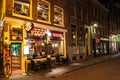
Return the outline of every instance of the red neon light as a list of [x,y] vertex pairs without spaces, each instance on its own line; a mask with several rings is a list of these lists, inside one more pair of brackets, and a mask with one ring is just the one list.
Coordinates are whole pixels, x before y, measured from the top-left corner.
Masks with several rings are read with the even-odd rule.
[[96,39],[96,43],[99,43],[100,41],[100,39]]
[[31,35],[40,36],[45,36],[45,32],[43,31],[31,30]]
[[63,34],[57,33],[53,33],[53,37],[63,37]]

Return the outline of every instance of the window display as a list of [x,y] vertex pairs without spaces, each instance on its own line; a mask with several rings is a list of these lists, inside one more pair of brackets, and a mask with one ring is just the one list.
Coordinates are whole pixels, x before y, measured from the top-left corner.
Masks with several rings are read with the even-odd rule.
[[59,54],[59,55],[63,55],[64,51],[63,53],[63,44],[64,46],[63,39],[63,33],[56,32],[52,32],[51,42],[54,55]]
[[63,25],[63,9],[59,7],[54,5],[54,24],[61,25]]
[[13,25],[10,27],[10,40],[13,41],[21,41],[23,38],[22,27],[21,26]]
[[64,46],[63,33],[61,32],[52,31],[48,32],[51,33],[51,36],[47,35],[47,31],[46,29],[38,28],[33,28],[31,31],[27,32],[27,41],[28,39],[27,44],[27,46],[23,46],[25,47],[23,48],[27,50],[23,52],[25,53],[23,54],[27,55],[27,59],[31,59],[32,58],[36,59],[43,58],[47,58],[48,55],[51,55],[49,56],[54,57],[58,54],[63,56],[64,54]]
[[100,44],[96,44],[96,54],[100,54]]
[[24,16],[30,17],[30,3],[31,5],[30,0],[14,0],[14,13],[17,14]]
[[104,52],[103,47],[103,43],[100,43],[100,52],[103,53]]
[[[31,58],[36,58],[34,59],[39,58],[46,57],[46,35],[45,31],[47,31],[45,29],[37,28],[33,28],[31,31],[27,32],[27,36],[28,40],[27,44],[29,47],[29,52],[28,50],[29,54],[27,54],[29,60],[30,57]],[[25,52],[24,54],[26,54]]]
[[49,17],[50,9],[49,11],[50,3],[42,0],[36,0],[38,1],[37,4],[37,8],[38,16],[37,16],[39,20],[45,21],[49,21]]
[[63,41],[59,40],[60,41],[56,40],[52,40],[52,47],[55,55],[56,54],[63,55]]
[[104,43],[104,53],[107,53],[107,43]]
[[42,39],[38,39],[32,38],[34,39],[28,39],[29,52],[28,50],[29,53],[30,54],[26,53],[23,54],[27,54],[28,59],[32,58],[36,59],[37,58],[41,58],[46,57],[47,53],[46,55],[46,39],[40,38]]

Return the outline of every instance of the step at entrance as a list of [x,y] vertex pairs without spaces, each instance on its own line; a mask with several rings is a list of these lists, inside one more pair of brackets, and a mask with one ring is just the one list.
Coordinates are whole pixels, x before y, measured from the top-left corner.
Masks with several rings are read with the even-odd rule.
[[21,62],[20,57],[14,57],[16,56],[12,57],[12,62],[11,60],[12,66],[11,64],[12,74],[17,73],[21,73]]

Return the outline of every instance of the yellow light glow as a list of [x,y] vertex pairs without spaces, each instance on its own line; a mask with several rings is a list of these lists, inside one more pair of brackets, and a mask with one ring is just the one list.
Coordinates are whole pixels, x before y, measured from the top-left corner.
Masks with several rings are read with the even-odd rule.
[[44,46],[44,43],[41,43],[42,46]]
[[12,36],[12,40],[16,40],[17,37],[16,36]]
[[4,42],[8,42],[8,38],[6,36]]
[[17,28],[21,28],[21,25],[12,25],[12,27]]
[[99,25],[96,23],[94,23],[93,26],[96,27]]
[[59,44],[54,44],[55,47],[59,46],[57,45]]
[[27,44],[28,40],[26,39],[24,39],[24,44]]
[[75,37],[77,36],[73,35],[73,39],[77,38]]

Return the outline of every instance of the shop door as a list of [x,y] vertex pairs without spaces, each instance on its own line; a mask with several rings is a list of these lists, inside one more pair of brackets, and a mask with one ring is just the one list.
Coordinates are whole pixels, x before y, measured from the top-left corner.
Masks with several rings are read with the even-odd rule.
[[11,68],[12,74],[15,73],[20,73],[21,71],[21,43],[12,43],[10,47],[11,47]]

